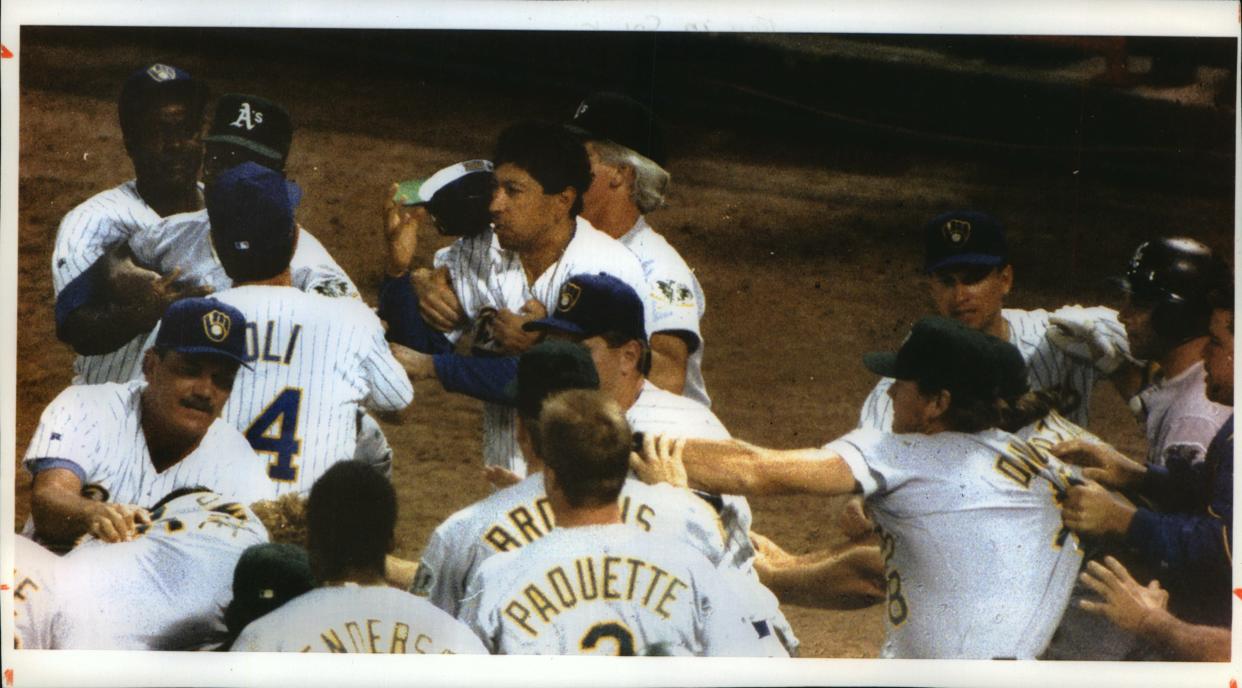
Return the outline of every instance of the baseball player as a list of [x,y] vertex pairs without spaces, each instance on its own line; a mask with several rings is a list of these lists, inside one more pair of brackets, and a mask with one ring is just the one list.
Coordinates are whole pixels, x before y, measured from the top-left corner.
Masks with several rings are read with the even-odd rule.
[[[422,342],[418,351],[400,345],[417,343],[397,340],[395,350],[413,379],[437,378],[449,391],[464,392],[488,402],[484,407],[484,463],[525,475],[526,468],[516,438],[515,418],[512,409],[497,403],[505,383],[512,378],[514,362],[500,363],[501,375],[494,369],[496,357],[516,355],[538,339],[520,326],[546,313],[569,275],[606,271],[631,285],[641,294],[647,290],[641,266],[634,254],[581,217],[582,197],[590,182],[590,165],[584,149],[577,139],[560,125],[525,123],[509,127],[499,136],[494,158],[496,185],[491,204],[493,229],[458,241],[436,253],[434,264],[448,273],[461,316],[455,329],[431,348]],[[412,259],[420,215],[389,212],[387,230],[390,259],[387,279],[381,295],[380,316],[386,321],[423,319],[419,312],[392,312],[419,302],[405,273],[410,266],[391,259],[397,255]],[[472,358],[450,354],[452,343],[468,331],[472,337]],[[645,303],[648,321],[652,309]]]
[[684,460],[690,482],[708,489],[766,494],[797,492],[834,495],[863,492],[878,524],[887,573],[887,637],[880,654],[886,657],[933,658],[1033,658],[1043,652],[1064,611],[1082,556],[1075,540],[1064,533],[1058,503],[1066,490],[1056,458],[996,428],[1000,416],[996,404],[1001,373],[988,336],[946,318],[920,319],[898,353],[870,354],[863,360],[873,372],[892,377],[893,433],[859,428],[819,449],[769,450],[738,442],[658,441],[659,459]]
[[218,173],[206,193],[213,251],[234,287],[216,293],[214,298],[237,309],[246,318],[246,360],[250,367],[239,372],[233,393],[223,407],[222,418],[242,432],[261,458],[269,499],[291,491],[305,493],[333,463],[354,457],[358,435],[357,420],[362,407],[383,411],[399,411],[411,403],[414,391],[401,365],[391,356],[380,321],[361,299],[329,297],[292,287],[290,259],[301,236],[293,216],[299,195],[297,186],[278,172],[250,161]]
[[179,487],[211,484],[216,491],[247,503],[261,496],[253,487],[261,478],[261,465],[243,435],[219,418],[239,366],[244,365],[246,320],[235,308],[207,297],[177,300],[165,313],[157,339],[142,361],[146,381],[70,386],[47,406],[27,450],[24,465],[33,475],[31,528],[40,539],[66,546],[85,532],[110,542],[130,538],[150,517],[144,506]]
[[470,581],[461,615],[491,651],[504,654],[607,654],[625,656],[648,653],[655,645],[672,654],[751,656],[765,654],[764,646],[749,626],[716,568],[706,558],[654,533],[645,533],[622,522],[619,496],[626,479],[631,442],[630,429],[617,405],[599,392],[572,389],[549,398],[542,409],[534,438],[539,454],[547,458],[545,487],[558,527],[519,549],[494,556],[483,562]]
[[335,463],[312,487],[308,507],[310,565],[321,586],[285,603],[281,607],[249,624],[232,644],[231,651],[346,652],[408,654],[436,654],[487,653],[467,628],[422,598],[387,586],[384,579],[385,554],[393,547],[397,508],[395,491],[388,481],[357,460]]
[[[1027,363],[1031,388],[1067,387],[1075,392],[1079,401],[1077,408],[1066,412],[1069,419],[1084,427],[1088,425],[1089,403],[1095,382],[1104,377],[1114,376],[1126,364],[1125,332],[1111,309],[1070,307],[1054,312],[1003,308],[1004,299],[1012,288],[1014,276],[1002,225],[988,214],[972,211],[957,211],[939,215],[924,226],[925,254],[923,270],[928,277],[928,288],[938,313],[1015,345]],[[893,380],[881,379],[863,404],[859,427],[889,430],[892,420],[892,398],[886,393]],[[1077,348],[1068,345],[1058,329],[1061,324],[1098,340],[1094,355],[1079,353]]]
[[230,601],[233,570],[245,548],[268,541],[266,529],[245,505],[203,488],[192,487],[175,491],[151,507],[150,522],[139,526],[133,540],[111,544],[90,537],[61,559],[55,592],[58,617],[53,642],[60,649],[186,650],[211,648],[225,638],[224,610]]
[[220,648],[229,650],[236,638],[247,625],[278,608],[288,601],[313,589],[316,583],[310,569],[308,554],[302,546],[286,542],[272,542],[247,548],[239,559],[233,573],[232,597],[223,615],[230,638]]
[[109,299],[99,274],[107,265],[91,269],[108,250],[121,246],[140,229],[158,223],[163,217],[203,207],[197,178],[202,159],[201,129],[208,91],[204,83],[177,67],[156,63],[132,73],[123,85],[119,99],[120,126],[126,150],[134,166],[135,178],[93,196],[67,213],[58,227],[52,258],[57,337],[73,346],[78,355],[74,362],[75,382],[90,384],[128,379],[122,372],[141,356],[142,339],[134,334],[149,329],[172,300],[193,293],[178,282],[134,265],[128,257],[117,257],[124,266],[126,302]]
[[583,215],[591,224],[628,247],[639,259],[649,286],[647,296],[654,310],[650,341],[652,364],[648,377],[661,389],[686,396],[710,407],[702,372],[703,340],[699,324],[705,309],[705,297],[698,279],[675,248],[648,223],[645,214],[662,207],[669,182],[662,130],[650,110],[634,99],[618,93],[602,92],[587,97],[579,104],[568,127],[581,134],[591,163],[592,183],[583,196]]
[[17,536],[14,540],[14,575],[13,579],[14,649],[55,649],[52,639],[56,632],[55,592],[58,588],[55,578],[62,558],[27,537]]

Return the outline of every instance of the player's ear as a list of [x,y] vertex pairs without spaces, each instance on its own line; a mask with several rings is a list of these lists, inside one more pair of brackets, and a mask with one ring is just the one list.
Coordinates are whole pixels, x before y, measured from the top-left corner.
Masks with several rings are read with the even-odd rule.
[[931,418],[942,418],[947,412],[952,402],[952,396],[950,391],[942,389],[937,392],[932,399],[932,403],[929,409],[931,413]]
[[157,355],[153,349],[149,349],[143,354],[142,367],[143,376],[149,378],[151,373],[155,366],[157,361]]
[[1012,265],[1007,264],[1000,269],[999,274],[1002,281],[1003,291],[1005,295],[1009,294],[1012,287],[1014,278]]
[[630,190],[634,189],[637,175],[635,167],[629,164],[620,164],[615,167],[615,172],[610,182],[610,186],[614,188],[623,188]]

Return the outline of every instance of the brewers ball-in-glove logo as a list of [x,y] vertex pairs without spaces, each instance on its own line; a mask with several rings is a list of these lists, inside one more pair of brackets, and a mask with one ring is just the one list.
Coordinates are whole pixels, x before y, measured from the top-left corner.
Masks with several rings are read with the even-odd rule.
[[971,232],[971,225],[969,221],[958,219],[952,219],[945,223],[942,229],[943,236],[953,245],[959,245],[963,244],[969,240]]
[[204,329],[206,335],[211,341],[219,343],[224,341],[228,336],[231,326],[231,320],[229,316],[223,312],[218,310],[213,310],[202,316],[202,321]]
[[174,68],[163,64],[157,63],[150,66],[147,70],[148,75],[154,82],[163,82],[172,80],[176,78],[176,72]]
[[581,288],[578,284],[568,283],[563,286],[558,299],[557,312],[566,312],[572,309],[577,302],[581,294]]

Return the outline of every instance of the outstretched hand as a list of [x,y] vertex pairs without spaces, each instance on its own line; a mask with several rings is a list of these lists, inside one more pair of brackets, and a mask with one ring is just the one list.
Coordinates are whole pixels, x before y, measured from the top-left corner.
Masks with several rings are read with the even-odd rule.
[[1133,633],[1138,633],[1151,617],[1165,610],[1169,594],[1161,588],[1158,581],[1153,580],[1146,586],[1142,586],[1134,579],[1120,562],[1111,556],[1106,556],[1103,564],[1093,561],[1088,562],[1087,568],[1080,575],[1080,581],[1102,597],[1101,602],[1085,599],[1079,601],[1079,606],[1086,611],[1104,615],[1120,628]]
[[687,473],[682,458],[686,438],[674,438],[664,435],[643,435],[642,453],[630,452],[630,467],[640,479],[649,484],[668,483],[677,487],[688,487]]
[[387,274],[392,277],[398,277],[409,271],[417,248],[417,238],[420,227],[427,223],[435,223],[425,205],[408,206],[400,204],[395,201],[398,185],[394,183],[389,189],[385,201],[385,236],[388,255]]
[[1138,486],[1146,472],[1145,466],[1125,456],[1109,445],[1097,441],[1081,439],[1073,439],[1053,445],[1049,451],[1065,462],[1083,467],[1083,477],[1089,480],[1093,480],[1113,489],[1126,489]]

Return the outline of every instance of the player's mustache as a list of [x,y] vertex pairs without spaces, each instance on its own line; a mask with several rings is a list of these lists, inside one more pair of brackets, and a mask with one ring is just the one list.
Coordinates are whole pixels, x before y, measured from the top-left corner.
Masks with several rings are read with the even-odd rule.
[[207,413],[212,413],[214,410],[210,401],[202,397],[194,396],[181,399],[180,404],[185,407]]

